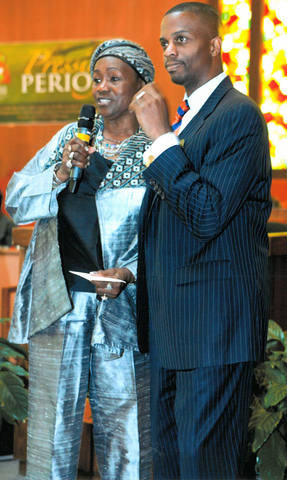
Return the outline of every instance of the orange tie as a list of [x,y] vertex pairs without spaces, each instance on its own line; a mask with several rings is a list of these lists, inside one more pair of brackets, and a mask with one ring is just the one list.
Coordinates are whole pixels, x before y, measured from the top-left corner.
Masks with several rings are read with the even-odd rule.
[[182,119],[185,114],[190,108],[187,100],[183,100],[179,106],[173,122],[171,127],[174,133],[177,135],[182,122]]

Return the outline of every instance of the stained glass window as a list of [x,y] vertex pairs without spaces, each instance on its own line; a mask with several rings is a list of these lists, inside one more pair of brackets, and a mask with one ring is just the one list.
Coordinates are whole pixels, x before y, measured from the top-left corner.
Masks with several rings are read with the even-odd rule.
[[[263,23],[263,36],[262,73],[262,97],[260,106],[268,125],[272,163],[273,168],[287,168],[287,4],[286,0],[258,0],[264,2]],[[250,30],[252,14],[252,0],[222,0],[219,2],[222,15],[224,41],[222,46],[224,67],[225,71],[229,74],[234,85],[237,89],[248,95],[249,91],[250,41]]]
[[262,103],[261,108],[268,125],[272,163],[273,168],[287,168],[287,9],[286,0],[265,0],[264,5],[263,28],[263,45],[262,68]]
[[241,0],[222,0],[221,9],[222,14],[223,36],[224,40],[222,45],[224,69],[231,79],[236,88],[246,94],[249,92],[249,77],[250,55],[250,33],[251,11],[251,0],[247,1]]

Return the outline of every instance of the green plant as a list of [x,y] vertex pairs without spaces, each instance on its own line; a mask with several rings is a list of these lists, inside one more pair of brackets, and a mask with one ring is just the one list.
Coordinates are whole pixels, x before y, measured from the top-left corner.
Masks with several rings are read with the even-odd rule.
[[283,330],[275,321],[270,320],[268,329],[267,352],[266,361],[258,365],[254,372],[254,385],[252,411],[251,417],[249,423],[249,429],[251,436],[251,448],[256,457],[255,464],[256,473],[259,474],[262,480],[281,480],[286,479],[287,467],[287,332]]
[[[5,419],[8,423],[13,424],[26,420],[28,413],[28,392],[26,387],[26,383],[22,379],[22,377],[28,377],[28,372],[25,366],[28,360],[28,354],[26,350],[19,345],[14,344],[2,337],[0,337],[0,429],[1,431],[2,420]],[[16,363],[20,358],[24,366],[22,366]],[[1,324],[9,319],[0,319]]]

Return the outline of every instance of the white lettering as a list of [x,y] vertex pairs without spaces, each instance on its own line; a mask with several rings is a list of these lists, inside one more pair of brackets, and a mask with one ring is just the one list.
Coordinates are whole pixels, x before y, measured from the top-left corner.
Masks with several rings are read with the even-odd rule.
[[[77,72],[72,78],[72,86],[75,91],[80,92],[84,92],[86,91],[91,87],[92,81],[90,74],[87,72]],[[79,85],[79,81],[81,77],[83,77],[85,81],[85,84],[82,86]]]
[[37,73],[35,76],[35,92],[38,93],[42,93],[40,94],[46,93],[47,90],[46,85],[46,74],[44,73]]
[[48,76],[48,90],[49,92],[53,92],[56,90],[60,92],[64,92],[64,87],[60,84],[62,76],[58,73],[49,73]]
[[71,77],[70,73],[66,73],[64,74],[65,80],[65,84],[64,82],[65,86],[65,92],[69,92],[70,90],[70,77]]
[[62,74],[58,73],[43,73],[29,74],[21,74],[21,93],[26,94],[28,93],[29,87],[33,87],[34,91],[39,94],[59,92],[61,93],[66,92],[70,92],[70,90],[80,93],[87,92],[91,88],[92,80],[88,72],[78,72],[72,75],[69,73]]
[[21,77],[21,93],[22,93],[26,94],[28,90],[28,87],[32,85],[34,81],[34,78],[32,74],[22,74]]
[[6,96],[8,92],[8,90],[7,85],[0,85],[0,96]]

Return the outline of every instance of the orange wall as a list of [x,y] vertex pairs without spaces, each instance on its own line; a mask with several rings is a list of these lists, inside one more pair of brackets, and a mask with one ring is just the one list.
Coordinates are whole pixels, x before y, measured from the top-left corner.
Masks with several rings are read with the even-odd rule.
[[273,177],[271,189],[271,194],[274,199],[274,200],[278,201],[281,207],[285,209],[287,209],[287,178],[275,178]]
[[[171,83],[168,75],[163,66],[161,49],[158,42],[161,19],[164,13],[170,8],[180,2],[176,0],[111,0],[105,1],[89,0],[1,0],[0,11],[0,43],[11,42],[21,43],[26,42],[49,41],[61,39],[80,39],[125,37],[141,44],[152,58],[156,68],[156,79],[164,94],[168,99],[171,117],[183,95],[183,89]],[[0,156],[0,180],[2,189],[6,178],[11,176],[13,171],[21,169],[40,147],[44,145],[59,128],[60,124],[0,125],[0,137],[1,141]],[[210,0],[210,3],[214,5],[214,0]]]

